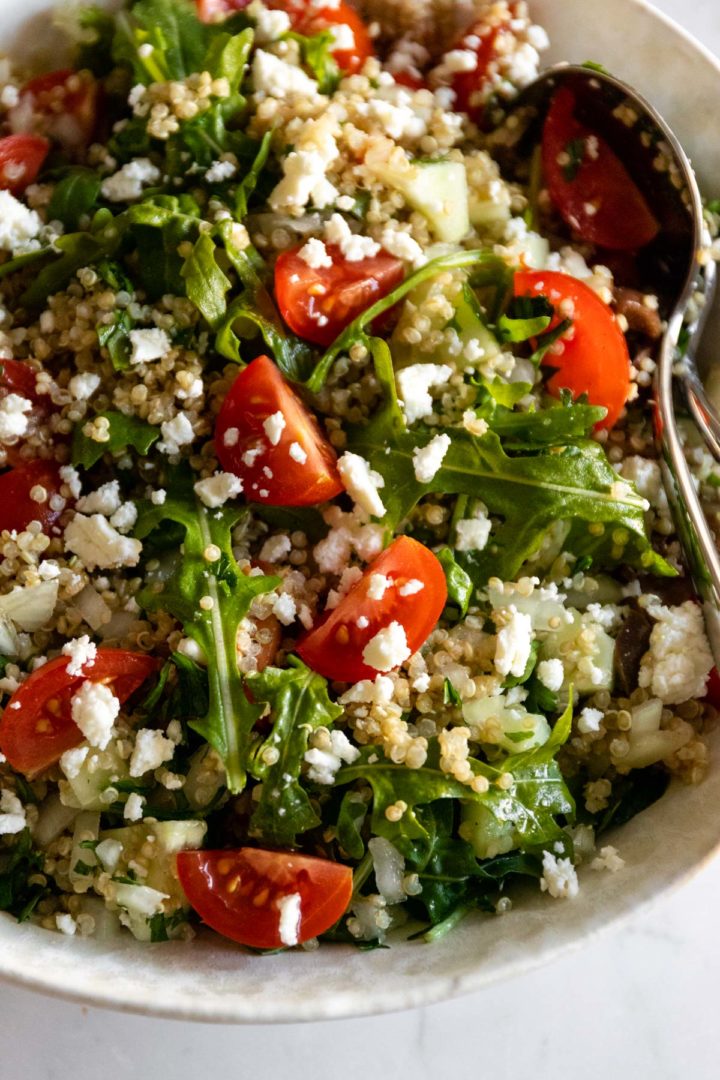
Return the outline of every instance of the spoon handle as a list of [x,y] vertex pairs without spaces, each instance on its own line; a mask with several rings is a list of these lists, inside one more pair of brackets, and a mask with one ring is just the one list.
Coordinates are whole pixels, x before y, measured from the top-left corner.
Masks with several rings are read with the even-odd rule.
[[720,666],[720,557],[716,541],[705,517],[685,455],[678,430],[673,397],[673,367],[683,323],[683,309],[679,308],[670,320],[661,345],[656,377],[656,397],[654,413],[655,434],[660,453],[664,484],[680,541],[697,591],[702,601],[708,634],[716,662]]

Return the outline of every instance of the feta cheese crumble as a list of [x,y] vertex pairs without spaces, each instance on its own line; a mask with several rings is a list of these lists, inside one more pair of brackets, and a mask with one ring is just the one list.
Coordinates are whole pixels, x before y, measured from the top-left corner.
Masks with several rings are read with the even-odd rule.
[[279,913],[279,934],[281,942],[288,947],[298,945],[301,919],[301,894],[296,892],[281,896],[277,902]]
[[29,419],[28,415],[32,409],[32,404],[30,400],[15,393],[8,393],[0,402],[0,442],[6,442],[23,436],[27,433]]
[[404,627],[398,621],[392,621],[389,625],[378,632],[364,647],[362,655],[363,662],[368,666],[379,672],[386,672],[398,667],[411,656],[411,651],[408,645]]
[[161,174],[158,168],[147,158],[139,158],[131,161],[122,166],[118,171],[103,181],[101,189],[103,197],[111,202],[131,202],[143,196],[143,187],[160,182]]
[[193,489],[206,507],[213,509],[222,506],[229,500],[238,496],[243,490],[243,484],[241,479],[233,473],[219,472],[212,476],[196,482]]
[[494,662],[497,671],[504,679],[508,676],[521,677],[524,673],[530,658],[533,635],[531,616],[517,610],[512,604],[509,608],[494,612],[495,622],[499,627],[497,635]]
[[645,610],[656,620],[651,633],[649,649],[642,659],[638,679],[639,686],[648,689],[666,705],[680,704],[691,699],[705,697],[707,680],[714,663],[706,635],[701,607],[690,600],[677,607],[667,607],[659,603],[648,603]]
[[537,675],[539,680],[546,688],[552,692],[556,692],[561,689],[564,679],[564,669],[562,661],[556,658],[552,658],[539,662],[537,669]]
[[23,831],[26,827],[27,823],[25,811],[19,798],[10,789],[1,789],[0,794],[0,835],[14,835]]
[[324,243],[320,240],[316,238],[310,238],[298,252],[298,257],[308,265],[312,269],[317,269],[328,268],[333,265],[333,261]]
[[324,229],[325,242],[338,246],[342,255],[347,262],[357,262],[377,255],[380,250],[380,244],[370,238],[353,233],[346,221],[340,214],[334,213],[325,224]]
[[114,569],[136,566],[139,561],[143,545],[139,540],[121,535],[101,514],[94,514],[89,517],[77,512],[65,529],[65,545],[67,549],[80,557],[88,570],[100,569]]
[[413,463],[416,480],[421,484],[427,484],[431,482],[442,466],[443,461],[450,446],[451,439],[447,434],[435,435],[424,447],[413,449]]
[[70,658],[66,668],[67,675],[78,676],[86,673],[85,669],[94,665],[97,654],[97,647],[90,639],[88,635],[84,635],[79,638],[72,639],[63,645],[61,652]]
[[282,436],[282,433],[286,426],[286,421],[282,411],[278,410],[266,418],[263,423],[263,429],[271,445],[276,446],[278,445]]
[[579,894],[579,885],[576,870],[569,858],[559,858],[546,849],[543,853],[543,874],[540,880],[541,891],[548,892],[550,896],[556,899],[573,899]]
[[0,250],[9,251],[14,255],[20,254],[29,251],[38,246],[36,239],[42,226],[42,222],[38,214],[33,210],[28,209],[25,205],[7,190],[0,190]]
[[341,456],[338,461],[338,469],[344,486],[357,505],[369,514],[376,517],[381,518],[385,515],[386,509],[377,489],[384,487],[384,480],[378,473],[371,469],[368,462],[361,456],[348,451]]
[[412,424],[432,414],[434,406],[429,390],[435,387],[446,385],[454,370],[448,365],[419,363],[400,370],[397,374],[397,384],[400,402],[408,424]]
[[161,359],[167,355],[172,347],[169,337],[164,330],[156,328],[131,329],[129,336],[131,346],[130,363],[135,364],[145,363]]
[[316,783],[324,785],[332,785],[335,780],[335,776],[343,764],[352,764],[360,755],[359,749],[351,744],[345,733],[339,730],[329,730],[325,728],[319,728],[311,738],[312,746],[304,753],[304,760],[310,767],[307,774],[309,779]]
[[108,746],[120,708],[120,702],[110,688],[104,684],[85,681],[71,698],[71,716],[91,747],[103,750]]
[[149,771],[157,769],[174,756],[175,744],[160,731],[146,728],[137,731],[129,766],[130,777],[139,777],[144,775]]

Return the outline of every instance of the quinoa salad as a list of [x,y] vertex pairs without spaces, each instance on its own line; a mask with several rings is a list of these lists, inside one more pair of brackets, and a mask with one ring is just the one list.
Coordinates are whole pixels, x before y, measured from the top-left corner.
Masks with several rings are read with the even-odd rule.
[[[671,781],[702,782],[720,683],[662,486],[648,407],[664,311],[637,269],[661,230],[652,208],[609,143],[579,115],[571,88],[556,89],[526,163],[511,176],[500,168],[503,122],[517,92],[537,75],[548,40],[524,2],[369,1],[361,12],[340,0],[137,0],[115,13],[88,6],[58,16],[58,41],[73,41],[72,67],[25,70],[22,56],[0,61],[0,912],[58,933],[106,940],[128,931],[141,942],[191,940],[201,925],[256,951],[337,941],[377,947],[393,932],[434,942],[472,911],[502,915],[531,887],[546,895],[550,920],[600,873],[643,873],[622,860],[622,832],[604,836],[661,797]],[[720,470],[688,429],[685,444],[712,525],[718,524]],[[708,257],[713,257],[720,205],[708,205]]]

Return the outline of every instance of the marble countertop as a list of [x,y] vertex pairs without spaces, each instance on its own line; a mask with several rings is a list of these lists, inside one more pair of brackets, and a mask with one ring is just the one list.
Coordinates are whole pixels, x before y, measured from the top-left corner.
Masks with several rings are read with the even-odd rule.
[[[691,882],[621,929],[538,971],[461,1000],[404,1013],[368,1019],[302,1025],[233,1028],[174,1023],[90,1009],[0,985],[0,1077],[7,1080],[94,1080],[98,1075],[122,1077],[132,1072],[141,1080],[195,1080],[199,1075],[252,1076],[254,1080],[272,1080],[288,1074],[320,1080],[365,1080],[369,1076],[399,1080],[452,1076],[452,1080],[472,1080],[490,1072],[495,1080],[539,1080],[576,1075],[585,1080],[676,1079],[684,1075],[703,1080],[719,1076],[715,1038],[720,987],[720,937],[717,914],[720,903],[720,857]],[[720,54],[720,0],[656,0],[656,5],[696,35],[707,46]]]

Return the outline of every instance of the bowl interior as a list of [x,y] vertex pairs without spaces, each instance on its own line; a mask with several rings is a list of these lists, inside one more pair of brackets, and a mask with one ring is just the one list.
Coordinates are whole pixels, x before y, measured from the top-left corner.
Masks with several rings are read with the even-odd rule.
[[[715,768],[700,788],[673,787],[665,798],[621,830],[616,840],[627,865],[619,874],[585,872],[580,895],[574,902],[550,901],[534,889],[504,918],[471,917],[435,946],[401,942],[388,950],[361,952],[340,946],[264,957],[251,956],[208,934],[189,944],[138,945],[130,938],[111,943],[67,939],[0,916],[0,976],[39,989],[98,1004],[168,1016],[221,1021],[283,1021],[340,1017],[414,1006],[475,989],[541,963],[581,943],[687,876],[712,854],[720,840],[720,821],[707,808],[720,805],[720,769]],[[530,0],[535,19],[547,27],[553,43],[550,60],[597,61],[634,84],[660,107],[689,150],[707,195],[720,195],[720,142],[715,137],[715,111],[709,103],[720,101],[720,65],[704,50],[640,0],[610,0],[591,5],[585,0]],[[22,5],[0,3],[0,44],[34,53],[48,46],[48,0],[25,0]]]

